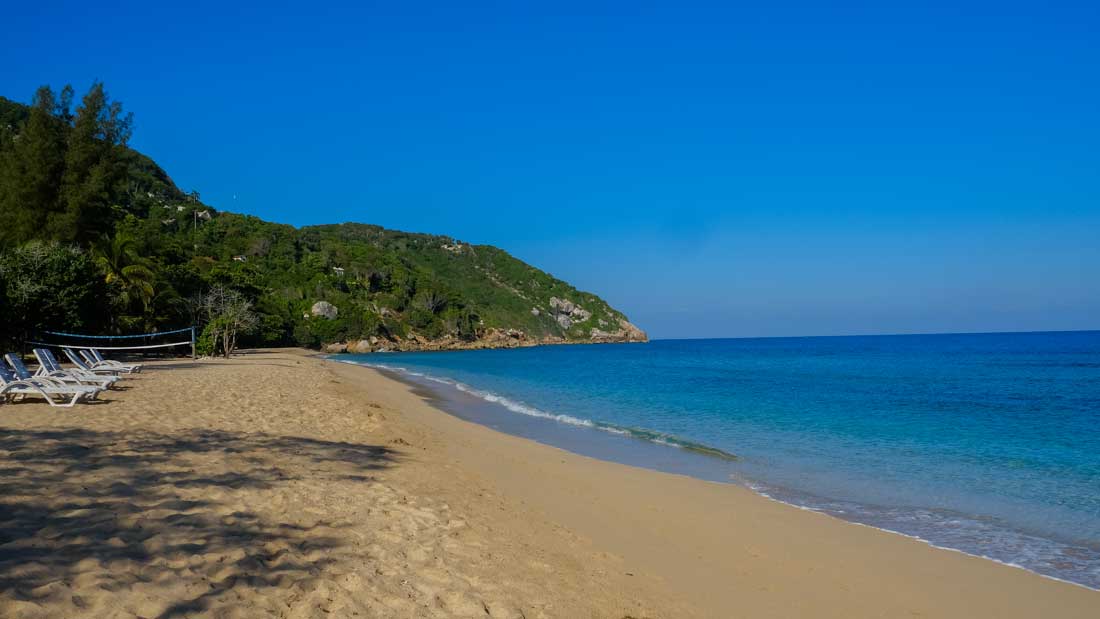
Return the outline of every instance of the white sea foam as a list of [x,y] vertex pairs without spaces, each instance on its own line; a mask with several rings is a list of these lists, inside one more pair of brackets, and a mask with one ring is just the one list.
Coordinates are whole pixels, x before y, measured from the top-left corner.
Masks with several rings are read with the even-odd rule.
[[459,381],[422,372],[395,365],[340,359],[334,359],[338,362],[401,373],[419,380],[448,386],[467,394],[500,406],[512,412],[535,418],[545,419],[573,426],[593,429],[620,436],[625,436],[663,446],[733,459],[733,455],[711,447],[680,439],[673,436],[645,429],[624,427],[599,422],[566,414],[549,412],[527,404],[487,390],[481,390]]
[[412,371],[404,367],[382,364],[344,360],[339,362],[391,371],[395,371],[424,380],[449,386],[485,401],[499,405],[513,412],[533,417],[551,420],[575,426],[601,429],[618,434],[628,434],[628,431],[603,427],[590,420],[576,417],[570,415],[547,412],[537,408],[489,391],[480,390],[461,382],[416,371]]

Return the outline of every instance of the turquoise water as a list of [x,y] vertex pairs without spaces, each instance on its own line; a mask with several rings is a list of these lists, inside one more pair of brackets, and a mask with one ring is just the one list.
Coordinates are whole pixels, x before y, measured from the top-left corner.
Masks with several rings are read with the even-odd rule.
[[1100,589],[1100,332],[657,341],[650,344],[540,347],[532,349],[339,356],[340,360],[389,368],[411,381],[430,386],[451,411],[501,429],[589,455],[743,484],[778,499]]

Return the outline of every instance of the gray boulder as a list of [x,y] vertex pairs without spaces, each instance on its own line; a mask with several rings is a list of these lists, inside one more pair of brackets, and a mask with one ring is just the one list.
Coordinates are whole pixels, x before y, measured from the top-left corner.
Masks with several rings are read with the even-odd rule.
[[329,320],[335,319],[338,314],[338,309],[333,305],[325,301],[318,301],[311,308],[311,314],[315,317],[322,317]]
[[571,314],[573,311],[575,306],[573,302],[555,297],[550,297],[550,303],[551,309],[558,313],[565,314]]

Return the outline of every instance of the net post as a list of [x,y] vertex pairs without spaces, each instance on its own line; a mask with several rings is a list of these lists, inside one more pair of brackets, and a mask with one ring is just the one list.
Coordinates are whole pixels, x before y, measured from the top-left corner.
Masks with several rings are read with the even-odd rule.
[[196,342],[195,327],[192,325],[190,329],[191,335],[191,344],[192,360],[197,359],[196,348]]

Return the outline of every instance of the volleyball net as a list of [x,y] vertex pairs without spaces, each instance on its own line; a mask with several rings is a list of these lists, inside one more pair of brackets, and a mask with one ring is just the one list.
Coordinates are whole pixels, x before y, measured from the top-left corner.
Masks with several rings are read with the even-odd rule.
[[119,353],[141,354],[159,352],[168,352],[183,347],[189,347],[189,351],[193,356],[196,339],[196,331],[193,326],[180,329],[148,333],[127,335],[96,335],[49,331],[40,331],[30,344],[52,348],[89,349]]

